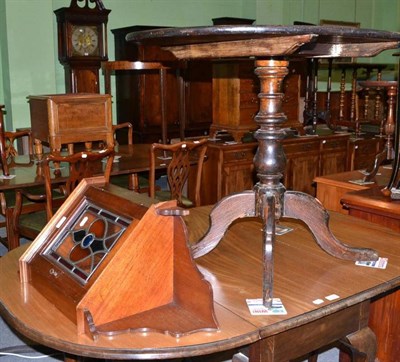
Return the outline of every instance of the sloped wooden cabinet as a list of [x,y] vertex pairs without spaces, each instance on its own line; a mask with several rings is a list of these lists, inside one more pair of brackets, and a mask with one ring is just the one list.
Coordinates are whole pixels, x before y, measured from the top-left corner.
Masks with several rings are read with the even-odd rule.
[[100,335],[111,336],[122,333],[147,332],[167,333],[177,337],[198,331],[218,331],[214,310],[212,287],[197,268],[189,251],[186,226],[181,216],[171,216],[171,209],[176,210],[176,200],[146,206],[134,195],[128,200],[111,192],[103,177],[85,178],[72,193],[25,252],[20,259],[21,282],[30,284],[77,326],[77,335],[86,334],[96,340]]

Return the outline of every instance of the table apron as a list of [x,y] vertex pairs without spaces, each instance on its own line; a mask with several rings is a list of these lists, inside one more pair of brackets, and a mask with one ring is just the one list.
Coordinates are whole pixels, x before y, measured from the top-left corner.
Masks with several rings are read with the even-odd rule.
[[364,328],[368,328],[368,324],[370,300],[368,300],[346,308],[329,315],[322,316],[318,319],[306,324],[293,328],[272,336],[268,336],[250,346],[250,362],[282,362],[306,355],[308,353],[330,344]]

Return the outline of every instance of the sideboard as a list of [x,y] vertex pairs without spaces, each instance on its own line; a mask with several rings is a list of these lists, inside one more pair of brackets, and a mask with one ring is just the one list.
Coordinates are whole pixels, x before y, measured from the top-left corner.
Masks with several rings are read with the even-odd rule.
[[[309,136],[288,138],[282,141],[287,161],[283,181],[286,188],[290,190],[302,191],[315,196],[315,189],[313,185],[314,178],[320,175],[347,171],[350,134],[333,134],[325,136]],[[255,174],[253,160],[257,147],[257,142],[243,143],[209,142],[207,153],[207,160],[203,166],[201,197],[201,204],[213,204],[229,194],[252,188],[257,178]]]
[[[349,134],[332,134],[323,136],[306,136],[287,138],[282,141],[286,159],[286,166],[282,181],[287,190],[302,191],[314,196],[316,195],[315,178],[322,176],[353,170],[365,168],[373,165],[375,154],[383,147],[380,139],[369,138],[352,139]],[[253,160],[257,147],[257,142],[242,143],[216,142],[210,141],[208,145],[207,160],[203,166],[203,171],[201,193],[201,205],[213,204],[229,194],[253,188],[257,178],[255,174]],[[192,192],[189,187],[188,193]]]

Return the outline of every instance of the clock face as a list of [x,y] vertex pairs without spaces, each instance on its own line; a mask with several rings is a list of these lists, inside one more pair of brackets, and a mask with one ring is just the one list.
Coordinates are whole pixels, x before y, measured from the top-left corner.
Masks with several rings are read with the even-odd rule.
[[98,32],[97,27],[93,26],[73,26],[71,39],[73,50],[73,55],[82,56],[90,56],[99,55],[99,45]]

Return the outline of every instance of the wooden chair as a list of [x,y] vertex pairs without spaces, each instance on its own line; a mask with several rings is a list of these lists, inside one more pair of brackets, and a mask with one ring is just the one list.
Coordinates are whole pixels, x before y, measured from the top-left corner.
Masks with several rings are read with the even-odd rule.
[[0,104],[0,155],[2,167],[3,175],[9,176],[9,168],[8,161],[10,157],[17,156],[18,153],[15,147],[15,141],[18,139],[27,138],[28,142],[28,149],[29,155],[33,155],[33,146],[31,132],[30,130],[16,131],[5,131],[5,129],[3,113],[5,109],[5,106]]
[[[148,188],[148,182],[147,178],[145,178],[135,173],[136,174],[124,175],[116,175],[111,177],[111,183],[121,187],[127,188],[136,192],[147,192]],[[125,133],[123,139],[126,139],[128,145],[133,145],[133,125],[129,122],[125,122],[113,126],[114,138],[114,144],[117,150],[119,143],[117,139],[118,134]]]
[[[91,177],[98,174],[99,164],[102,160],[106,160],[104,171],[105,182],[109,183],[114,156],[114,149],[110,148],[100,152],[80,152],[72,155],[64,156],[53,154],[48,155],[43,161],[43,170],[45,190],[45,194],[33,194],[22,189],[16,190],[15,205],[13,212],[11,225],[12,229],[9,244],[10,249],[17,247],[21,236],[32,240],[36,237],[53,215],[53,213],[71,193],[82,179],[87,177]],[[51,173],[52,173],[52,167],[56,177],[61,177],[60,167],[64,166],[69,168],[69,175],[62,184],[57,186],[57,190],[61,190],[57,198],[53,189]],[[44,204],[45,209],[39,212],[23,213],[23,199],[25,198],[33,202]]]
[[[34,161],[30,156],[27,161],[19,162],[21,161],[16,161],[14,157],[18,155],[18,151],[15,147],[16,140],[27,140],[29,156],[33,155],[33,143],[30,129],[19,131],[5,131],[3,112],[5,111],[5,106],[0,104],[0,156],[3,175],[9,176],[9,169],[14,166],[23,167],[32,167]],[[9,222],[11,219],[12,211],[11,211],[14,205],[15,195],[13,191],[4,191],[0,193],[0,212],[4,217],[4,221],[0,222],[0,227],[6,227],[7,236],[9,229]],[[8,248],[8,237],[1,240],[4,245]]]
[[133,144],[133,127],[131,123],[129,122],[126,122],[115,125],[113,125],[112,130],[113,128],[114,138],[114,145],[117,146],[118,146],[119,143],[117,139],[117,133],[121,131],[127,129],[127,144]]
[[[170,199],[176,199],[179,206],[183,207],[200,206],[200,188],[202,169],[207,147],[207,139],[195,141],[185,141],[168,145],[157,143],[152,144],[150,151],[149,193],[149,196],[163,201]],[[160,191],[156,192],[156,157],[165,157],[168,163],[167,172],[167,177],[169,188],[169,192]],[[196,168],[194,192],[194,199],[190,200],[184,197],[183,193],[184,187],[189,177],[189,173],[192,167]]]

